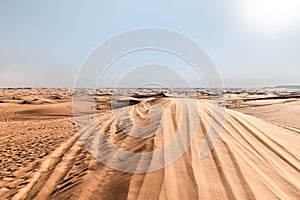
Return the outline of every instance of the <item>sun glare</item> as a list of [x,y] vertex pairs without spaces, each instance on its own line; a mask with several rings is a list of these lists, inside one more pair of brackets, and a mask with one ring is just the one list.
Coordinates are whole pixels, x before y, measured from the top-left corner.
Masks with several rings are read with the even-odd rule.
[[253,29],[260,32],[270,34],[270,31],[275,34],[276,33],[289,31],[296,26],[299,25],[300,13],[300,0],[238,0],[238,9],[242,18],[242,23],[249,28]]

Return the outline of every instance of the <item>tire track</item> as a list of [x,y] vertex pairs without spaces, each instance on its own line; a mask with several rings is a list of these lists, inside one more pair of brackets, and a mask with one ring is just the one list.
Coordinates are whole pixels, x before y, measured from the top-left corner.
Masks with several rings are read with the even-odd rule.
[[[130,183],[130,187],[127,198],[130,199],[146,199],[150,196],[154,199],[159,199],[163,197],[166,198],[164,182],[166,173],[165,168],[154,172],[138,174],[134,174],[132,178]],[[163,129],[153,137],[153,143],[152,141],[153,146],[152,151],[163,149],[165,144],[164,138]],[[165,163],[165,152],[163,152],[163,156],[157,159],[152,159],[148,168],[149,169],[151,165],[156,165],[156,161],[157,162]],[[164,101],[160,101],[160,102],[165,109],[171,108],[170,107],[170,102],[169,100],[165,100],[161,99]]]
[[[145,199],[150,196],[154,199],[159,199],[161,192],[163,184],[164,176],[164,169],[162,169],[155,172],[149,173],[137,173],[133,175],[130,182],[129,189],[127,197],[127,199]],[[146,151],[149,152],[154,151],[157,149],[163,149],[164,146],[163,135],[161,131],[158,133],[153,137],[146,142]],[[139,115],[135,113],[135,109],[132,109],[132,117],[147,120],[145,121],[147,122],[142,124],[147,125],[148,120],[148,116],[143,114],[143,112],[138,112],[143,116],[139,116]],[[149,163],[148,168],[148,170],[150,166],[154,164],[155,166],[156,158],[155,160],[151,159]],[[140,159],[139,164],[138,162],[137,168],[143,168],[138,165],[143,165],[145,164],[140,162],[144,159]],[[149,112],[149,107],[150,105],[148,103],[148,109],[143,109],[144,112]],[[163,157],[161,158],[160,158],[159,162],[164,162],[164,157]],[[153,181],[148,181],[149,179]],[[138,107],[134,107],[137,108],[138,110]]]
[[35,197],[37,199],[48,199],[55,190],[57,187],[59,183],[67,174],[70,170],[72,166],[73,165],[77,155],[82,151],[82,142],[79,140],[77,140],[70,149],[64,156],[57,166],[56,166],[45,184],[48,187],[43,187],[38,193]]
[[[251,128],[255,128],[255,127],[248,124],[249,123],[244,122],[236,117],[232,115],[232,116],[238,124],[240,124],[243,128],[247,130],[247,132],[251,133],[254,138],[266,147],[280,158],[285,162],[287,163],[298,172],[300,172],[300,170],[296,165],[286,158],[271,145],[266,142],[255,133]],[[298,161],[298,159],[293,155],[289,152],[285,152],[287,153],[292,157]]]
[[[200,113],[195,112],[196,108],[189,100],[182,99],[180,104],[172,98],[163,99],[167,114],[166,126],[156,135],[143,139],[136,138],[126,133],[123,128],[131,132],[138,130],[130,128],[134,125],[133,121],[137,119],[142,125],[146,125],[148,121],[148,111],[151,105],[147,103],[131,106],[131,115],[125,115],[120,119],[124,127],[120,127],[112,118],[111,113],[106,113],[101,116],[93,115],[82,117],[77,127],[81,135],[76,134],[58,146],[52,153],[45,157],[39,168],[32,166],[24,176],[28,176],[28,180],[24,183],[16,179],[10,183],[18,186],[15,191],[11,190],[4,194],[15,199],[126,199],[144,199],[148,198],[157,199],[200,199],[204,197],[210,199],[252,199],[261,198],[296,199],[300,196],[298,182],[300,160],[286,144],[267,134],[267,128],[263,126],[255,127],[255,120],[232,111],[227,111],[227,118],[222,131],[222,136],[209,155],[202,160],[196,160],[202,140],[206,140],[209,146],[213,145],[210,137],[205,137],[211,122],[221,125],[217,119],[213,118],[211,105],[205,102],[200,106]],[[148,157],[147,161],[143,156],[137,156],[128,167],[132,169],[150,169],[158,161],[166,164],[171,159],[167,156],[175,156],[177,151],[185,150],[185,144],[193,142],[193,138],[189,133],[199,119],[198,141],[187,149],[185,153],[173,163],[162,169],[148,173],[132,174],[115,170],[97,161],[88,150],[94,153],[101,151],[98,155],[109,155],[106,160],[111,166],[124,165],[129,162],[121,151],[115,151],[104,142],[109,142],[124,150],[131,151],[137,153],[150,152],[164,148],[176,135],[179,129],[185,133],[177,140],[175,151],[163,151],[161,158]],[[99,140],[99,121],[104,132],[106,140]],[[45,125],[36,129],[45,132],[50,129]],[[45,144],[52,142],[49,138],[45,137],[40,140]],[[65,131],[56,126],[51,128],[52,132]],[[145,135],[147,131],[151,132],[156,129],[148,129],[140,134]],[[210,127],[216,135],[217,127]],[[155,120],[160,120],[160,116],[156,116]],[[55,123],[62,123],[62,121],[55,121]],[[298,136],[292,135],[288,139]],[[263,124],[257,119],[259,125]],[[221,111],[215,114],[220,115]],[[279,132],[282,129],[275,129]]]
[[[221,160],[216,157],[217,155],[217,151],[221,149],[221,145],[224,150],[222,153],[226,156],[229,156],[229,160],[225,160],[224,161],[226,166],[232,165],[233,169],[235,170],[235,174],[231,174],[231,175],[225,183],[227,185],[231,188],[232,187],[228,184],[231,182],[232,183],[240,182],[240,184],[235,186],[236,187],[242,187],[243,192],[244,190],[245,196],[242,198],[252,199],[256,199],[254,194],[248,183],[245,178],[240,168],[237,160],[227,143],[224,141],[224,137],[220,137],[220,142],[218,143],[219,147],[212,150],[215,152],[212,152],[213,157],[215,157],[217,165],[221,165]],[[218,126],[222,126],[224,131],[223,135],[231,135],[230,131],[227,130],[226,125],[222,124],[217,120],[213,119],[218,125]],[[213,117],[212,116],[207,109],[208,108],[204,108],[206,111],[206,115],[207,113],[211,119]],[[229,199],[235,198],[237,197],[228,196]],[[227,195],[229,191],[230,192],[231,192],[235,189],[230,189],[232,190],[227,191]],[[232,137],[233,141],[238,141],[233,138]],[[217,112],[216,114],[223,114],[218,112]],[[202,123],[202,127],[204,127],[203,121]],[[224,159],[226,158],[222,156],[220,156]],[[209,127],[213,129],[215,128],[213,127]],[[211,141],[210,143],[209,141],[210,145],[212,145]],[[226,175],[225,171],[223,174]],[[225,179],[224,177],[223,180]]]
[[247,199],[252,200],[256,199],[254,193],[246,180],[244,176],[237,160],[234,154],[229,147],[227,143],[223,142],[225,143],[222,143],[227,151],[233,164],[235,170],[238,176],[239,180],[241,183],[240,185],[242,186],[245,193]]
[[[272,171],[269,172],[273,174],[273,177],[277,177],[280,178],[282,183],[285,183],[285,185],[289,185],[291,189],[291,191],[292,189],[296,195],[300,188],[296,185],[293,183],[297,182],[297,181],[293,175],[290,173],[293,172],[289,170],[285,170],[281,169],[282,164],[272,158],[273,157],[266,155],[262,155],[265,154],[263,149],[260,149],[261,153],[260,154],[267,163],[269,163],[270,167],[272,167],[275,171],[276,172]],[[286,164],[287,164],[294,169],[297,171],[296,172],[292,174],[299,174],[297,169],[295,169],[293,165],[292,166],[290,165],[290,161],[286,162],[287,158],[282,159],[277,153],[275,153],[273,148],[271,149],[269,149],[269,145],[266,145],[264,144],[268,142],[263,141],[263,144],[262,142],[263,147],[267,148],[273,153],[279,157],[279,158],[284,161],[281,163]],[[237,122],[235,117],[233,117],[235,121],[243,127],[247,126],[247,124],[242,123],[239,119]],[[257,139],[258,137],[254,132],[250,132],[249,130],[249,133]],[[263,140],[260,138],[257,140],[260,142]],[[258,150],[259,146],[257,144],[255,148],[257,148]],[[248,141],[251,141],[251,139],[248,139]],[[247,131],[251,128],[248,128]]]
[[[254,145],[251,145],[252,144],[248,142],[253,141],[251,138],[247,138],[247,139],[244,138],[247,143],[250,144],[255,151],[259,154],[269,163],[273,163],[272,167],[276,170],[278,171],[278,173],[273,175],[278,176],[282,177],[282,181],[289,185],[293,188],[295,194],[297,194],[297,191],[299,191],[299,188],[294,186],[296,185],[293,183],[298,180],[293,179],[295,178],[294,177],[277,167],[277,164],[274,162],[269,160],[268,157],[265,156],[257,150],[258,146],[254,147]],[[232,117],[234,121],[230,121],[229,119],[229,124],[230,124],[235,128],[237,127],[236,123],[235,122],[237,118],[231,115],[229,116]],[[246,131],[237,131],[237,133],[246,133],[248,132],[252,134],[255,134],[255,132],[249,132],[250,128],[246,129],[244,130]],[[240,121],[237,121],[237,124],[241,125],[243,128],[247,127],[247,123],[246,122],[244,123]],[[231,135],[229,131],[225,128],[224,130],[228,133],[224,135]],[[263,143],[263,146],[266,146],[265,143]],[[261,141],[261,138],[259,138],[259,141]],[[234,140],[228,140],[232,142]],[[246,136],[247,136],[247,134],[243,134]],[[243,147],[246,149],[249,149],[245,147]],[[262,130],[258,130],[258,132],[260,131]],[[221,138],[222,140],[224,139],[222,138]],[[234,124],[236,125],[232,125]],[[268,149],[268,146],[267,147]],[[292,181],[293,180],[295,181]]]
[[239,118],[241,122],[243,120],[245,125],[249,127],[251,130],[251,128],[255,130],[259,133],[263,135],[270,141],[276,145],[274,146],[276,146],[280,147],[282,151],[286,152],[290,156],[297,161],[300,162],[300,159],[299,159],[285,148],[285,147],[271,137],[265,132],[262,129],[255,126],[251,123],[247,122],[247,120],[246,120],[242,117],[243,116],[239,114]]
[[[122,187],[127,187],[127,192],[129,189],[130,179],[133,174],[127,174],[105,166],[97,169],[90,172],[86,177],[88,177],[85,181],[92,181],[95,186],[87,197],[84,193],[78,195],[78,198],[94,198],[96,194],[104,197],[102,198],[111,198],[111,195],[109,191],[115,191],[114,188],[122,185]],[[142,140],[142,141],[127,135],[118,128],[115,128],[115,124],[112,122],[104,129],[108,130],[109,125],[110,134],[106,138],[102,138],[101,141],[108,141],[116,145],[120,148],[125,149],[129,149],[134,152],[138,151],[145,148],[151,150],[153,149],[153,142],[151,142],[152,139]],[[123,160],[122,155],[118,150],[111,155],[109,160],[106,160],[108,166],[114,166],[116,163],[122,165],[123,162],[128,162],[127,160]],[[122,184],[118,183],[114,180],[120,180],[120,176],[128,176]],[[95,139],[98,137],[94,134],[98,134],[98,132],[92,130],[92,133],[87,136]],[[136,159],[135,163],[131,163],[131,168],[137,168],[139,161]],[[115,197],[118,196],[120,197],[126,195],[122,193],[120,194],[114,194]],[[92,147],[102,146],[106,144],[97,144],[97,142]],[[104,147],[101,151],[105,150],[109,151],[109,146],[106,147],[108,148]],[[141,163],[144,165],[149,165],[151,161],[150,159],[147,163]],[[106,181],[109,180],[115,183],[113,186],[110,182]],[[136,158],[141,160],[141,156]],[[105,152],[100,152],[101,154],[105,154]],[[93,143],[93,141],[89,141],[89,143]],[[94,149],[98,152],[100,150]],[[110,131],[114,129],[116,131]],[[129,115],[125,117],[130,117]],[[114,135],[117,134],[117,137]],[[97,173],[97,175],[94,174]]]
[[[181,107],[181,113],[183,113],[183,117],[182,122],[183,123],[187,124],[186,130],[183,130],[188,134],[184,135],[187,137],[185,139],[181,138],[180,142],[182,143],[180,145],[183,150],[184,148],[184,144],[192,144],[193,140],[193,138],[191,138],[190,131],[190,123],[197,123],[198,120],[192,122],[191,120],[199,119],[198,118],[198,113],[194,113],[198,110],[196,108],[192,107],[189,106],[187,101],[180,101],[182,102],[178,105]],[[187,171],[188,175],[187,179],[186,177],[187,182],[192,182],[188,185],[192,186],[192,188],[189,188],[189,192],[187,193],[191,193],[190,199],[195,199],[195,200],[199,199],[198,193],[199,194],[197,183],[191,161],[192,159],[192,154],[191,147],[189,147],[185,152],[185,154],[183,154],[182,158],[184,162],[183,163]],[[177,120],[172,122],[176,125],[173,126],[176,127],[177,123],[178,123],[178,119],[175,119]]]
[[44,161],[39,169],[34,175],[30,182],[15,195],[12,199],[15,200],[31,199],[39,192],[46,182],[48,177],[50,176],[53,170],[61,160],[65,153],[69,151],[69,150],[78,139],[79,137],[78,135],[74,135],[74,136],[64,143],[58,148]]

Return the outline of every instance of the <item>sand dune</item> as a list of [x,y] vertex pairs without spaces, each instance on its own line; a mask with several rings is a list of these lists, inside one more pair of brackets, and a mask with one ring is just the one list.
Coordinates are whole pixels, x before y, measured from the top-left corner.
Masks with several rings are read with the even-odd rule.
[[[81,123],[76,123],[79,134],[76,133],[74,119],[70,115],[70,102],[40,105],[18,105],[7,103],[1,107],[0,137],[1,149],[0,199],[300,199],[300,136],[296,129],[289,129],[230,109],[226,109],[226,117],[220,138],[214,149],[204,159],[199,159],[200,150],[213,119],[210,101],[205,100],[189,99],[179,99],[168,97],[150,97],[146,96],[128,107],[120,106],[115,114],[101,100],[98,114],[94,115],[82,116]],[[128,162],[121,151],[113,151],[112,146],[101,143],[97,137],[101,128],[108,141],[117,147],[131,152],[147,154],[156,151],[161,151],[160,157],[151,156],[137,157]],[[154,170],[158,165],[168,163],[169,158],[177,158],[179,150],[185,150],[186,142],[192,145],[174,162],[159,170]],[[96,151],[101,155],[109,155],[107,162],[110,163],[110,167],[96,160],[88,150]],[[120,165],[128,170],[148,169],[149,173],[130,173],[116,170]],[[164,113],[156,112],[149,114],[155,104],[164,108]],[[176,138],[176,134],[184,133],[176,140],[176,145],[169,150],[165,148]],[[146,128],[132,128],[136,124]],[[145,138],[136,138],[140,134]],[[92,123],[94,118],[99,123]],[[94,144],[102,144],[101,149],[100,147]],[[115,120],[116,116],[122,120]]]
[[300,112],[300,101],[296,99],[290,98],[292,99],[286,100],[277,101],[273,100],[269,101],[265,100],[261,101],[254,101],[248,102],[246,106],[241,108],[238,108],[237,110],[266,120],[272,122],[290,127],[294,127],[295,128],[300,129],[300,120],[299,116]]

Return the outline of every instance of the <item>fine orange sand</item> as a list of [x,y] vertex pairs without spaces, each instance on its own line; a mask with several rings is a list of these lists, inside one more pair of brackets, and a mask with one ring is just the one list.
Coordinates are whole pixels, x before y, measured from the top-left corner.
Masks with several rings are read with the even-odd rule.
[[[262,119],[230,109],[226,109],[226,116],[221,136],[214,149],[204,159],[199,159],[200,150],[212,121],[211,110],[211,102],[204,99],[196,99],[182,98],[180,103],[175,97],[167,96],[138,97],[130,99],[133,103],[129,107],[129,115],[124,117],[124,123],[129,131],[132,123],[127,123],[130,118],[142,126],[151,123],[164,123],[162,129],[156,134],[144,139],[139,139],[129,135],[118,127],[114,120],[113,114],[110,109],[110,96],[105,94],[96,98],[96,105],[98,124],[112,143],[131,152],[150,152],[162,149],[173,139],[181,126],[187,133],[180,141],[191,141],[192,145],[182,156],[169,166],[156,171],[145,173],[128,173],[115,170],[96,160],[83,144],[82,139],[76,131],[74,119],[72,113],[71,90],[63,89],[51,90],[33,89],[31,90],[1,90],[0,98],[0,199],[180,199],[300,199],[300,138],[299,127],[281,123],[280,118],[275,115],[269,120],[269,115],[265,114]],[[162,120],[162,115],[154,115],[151,122],[149,111],[155,105],[164,106],[166,119]],[[95,126],[90,125],[88,119],[85,124],[87,137],[97,134]],[[194,140],[188,135],[189,131],[197,123],[196,136]],[[147,165],[150,169],[153,162],[143,163],[138,160],[137,165]],[[110,162],[114,162],[119,156],[117,152],[110,158]],[[142,130],[142,134],[151,134],[152,128]],[[166,161],[168,154],[164,154],[162,161]],[[280,109],[280,104],[276,104],[276,109]],[[120,105],[120,110],[125,109]]]

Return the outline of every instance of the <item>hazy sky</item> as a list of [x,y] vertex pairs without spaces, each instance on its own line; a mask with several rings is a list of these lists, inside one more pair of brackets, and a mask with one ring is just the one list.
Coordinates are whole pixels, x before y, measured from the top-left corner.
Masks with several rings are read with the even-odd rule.
[[[300,5],[298,0],[235,0],[223,1],[219,0],[201,1],[156,0],[146,1],[142,0],[98,1],[55,0],[41,1],[25,0],[27,1],[2,0],[0,6],[0,87],[20,87],[24,86],[39,87],[72,87],[77,73],[83,61],[87,56],[97,45],[113,35],[132,29],[146,27],[157,27],[170,29],[178,31],[192,38],[204,47],[208,54],[215,64],[223,80],[225,86],[247,87],[266,86],[273,86],[281,84],[300,84],[299,76],[300,72]],[[110,70],[106,84],[109,85],[109,77],[114,78],[121,70],[130,69],[138,65],[156,62],[167,65],[181,74],[196,86],[201,86],[202,81],[188,73],[190,66],[174,57],[166,54],[150,51],[142,51],[123,58],[114,64]],[[155,82],[159,81],[158,74],[163,79],[167,77],[169,73],[165,70],[163,75],[159,74],[159,70],[149,70],[149,75],[131,75],[130,82],[124,83],[124,86],[134,86],[135,80],[144,79],[151,80],[151,76],[156,77]],[[172,76],[167,78],[166,84],[177,86],[181,85]]]

